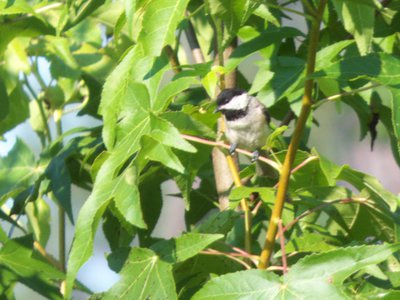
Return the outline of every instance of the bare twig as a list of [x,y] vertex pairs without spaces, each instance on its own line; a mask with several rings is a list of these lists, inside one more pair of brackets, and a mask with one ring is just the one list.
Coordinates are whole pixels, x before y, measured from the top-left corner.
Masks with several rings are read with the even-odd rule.
[[[218,147],[224,148],[229,150],[231,146],[227,144],[222,141],[212,141],[194,136],[189,135],[185,134],[181,134],[182,137],[187,140],[194,142],[208,145]],[[277,163],[272,160],[262,156],[259,156],[258,160],[259,160],[269,165],[278,171],[280,171],[280,167]],[[249,157],[252,157],[253,155],[251,152],[240,148],[236,148],[236,152],[243,154]]]
[[229,258],[244,266],[247,269],[252,269],[252,267],[248,264],[242,260],[238,258],[233,255],[219,251],[212,249],[209,248],[209,249],[204,250],[200,252],[201,254],[212,255],[221,255]]
[[282,221],[281,218],[278,222],[278,232],[280,240],[281,251],[282,255],[282,261],[283,273],[286,274],[287,272],[287,259],[285,249],[285,242],[284,233],[282,225]]

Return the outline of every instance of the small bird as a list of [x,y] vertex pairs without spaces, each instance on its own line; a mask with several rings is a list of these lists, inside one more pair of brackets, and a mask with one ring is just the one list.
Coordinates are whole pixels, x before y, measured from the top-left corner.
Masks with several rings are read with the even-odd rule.
[[250,95],[245,91],[237,88],[230,88],[222,91],[217,98],[217,106],[216,110],[222,113],[226,122],[226,130],[225,134],[231,144],[230,153],[233,154],[238,146],[254,152],[252,161],[257,160],[259,155],[259,149],[265,145],[267,138],[270,133],[270,129],[268,125],[270,121],[270,116],[266,108],[257,98]]

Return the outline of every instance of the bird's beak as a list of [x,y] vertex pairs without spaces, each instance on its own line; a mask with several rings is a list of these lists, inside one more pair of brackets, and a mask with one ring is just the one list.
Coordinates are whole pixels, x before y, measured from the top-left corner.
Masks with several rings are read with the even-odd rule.
[[218,108],[217,106],[213,112],[214,113],[220,112],[219,106]]

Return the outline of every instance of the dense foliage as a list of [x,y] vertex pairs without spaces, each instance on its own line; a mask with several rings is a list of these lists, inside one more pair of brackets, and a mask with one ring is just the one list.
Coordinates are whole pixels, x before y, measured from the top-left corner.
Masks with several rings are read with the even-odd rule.
[[[94,299],[316,299],[400,298],[399,225],[399,198],[384,188],[376,178],[346,166],[339,166],[307,145],[308,131],[317,124],[311,115],[328,101],[336,101],[352,108],[358,116],[362,138],[375,138],[378,123],[382,123],[390,136],[393,155],[400,166],[400,2],[369,0],[314,0],[293,1],[222,0],[54,1],[1,0],[0,8],[0,137],[27,120],[40,139],[42,147],[40,155],[35,155],[27,144],[19,139],[8,154],[0,159],[0,245],[0,294],[6,299],[13,299],[15,283],[20,282],[48,299],[70,298],[74,289],[93,293],[76,279],[77,272],[92,255],[95,232],[102,229],[110,246],[104,249],[110,269],[120,274],[120,280],[105,293],[90,296]],[[304,129],[294,134],[300,139],[300,150],[296,150],[282,215],[272,221],[280,225],[268,268],[256,271],[276,197],[278,178],[256,178],[254,165],[240,155],[240,175],[246,183],[229,189],[229,207],[224,207],[218,181],[222,175],[215,170],[222,162],[212,158],[212,142],[220,137],[213,101],[219,88],[238,86],[256,95],[270,110],[274,132],[265,145],[280,172],[291,140],[291,128],[304,121]],[[160,185],[168,180],[175,180],[186,207],[185,220],[187,231],[175,239],[165,240],[151,236],[164,204]],[[101,127],[73,129],[64,133],[62,123],[65,115],[77,111],[79,116],[88,115],[101,121]],[[72,212],[71,185],[88,190],[90,195],[76,216]],[[298,117],[304,108],[305,85],[312,83],[312,113],[304,119]],[[49,235],[58,235],[61,251],[56,259],[46,252]],[[74,242],[65,246],[64,215],[75,227]],[[250,63],[257,73],[251,83],[239,70]],[[304,30],[284,25],[295,15],[305,23]],[[50,200],[59,205],[60,215],[51,217],[49,207]],[[50,217],[59,219],[59,232],[50,229]],[[332,141],[333,147],[347,147],[339,141]],[[49,68],[50,78],[43,77],[45,67]]]

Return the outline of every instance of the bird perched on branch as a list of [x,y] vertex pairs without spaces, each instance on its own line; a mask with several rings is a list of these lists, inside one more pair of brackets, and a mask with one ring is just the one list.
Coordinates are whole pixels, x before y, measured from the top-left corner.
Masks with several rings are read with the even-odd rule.
[[253,151],[253,156],[252,161],[257,161],[261,147],[265,145],[267,138],[271,131],[268,125],[270,121],[270,116],[266,108],[257,98],[250,95],[244,90],[233,88],[222,90],[222,92],[217,96],[217,106],[216,111],[222,113],[225,119],[226,129],[225,134],[231,144],[230,153],[233,154],[238,146],[248,150]]

